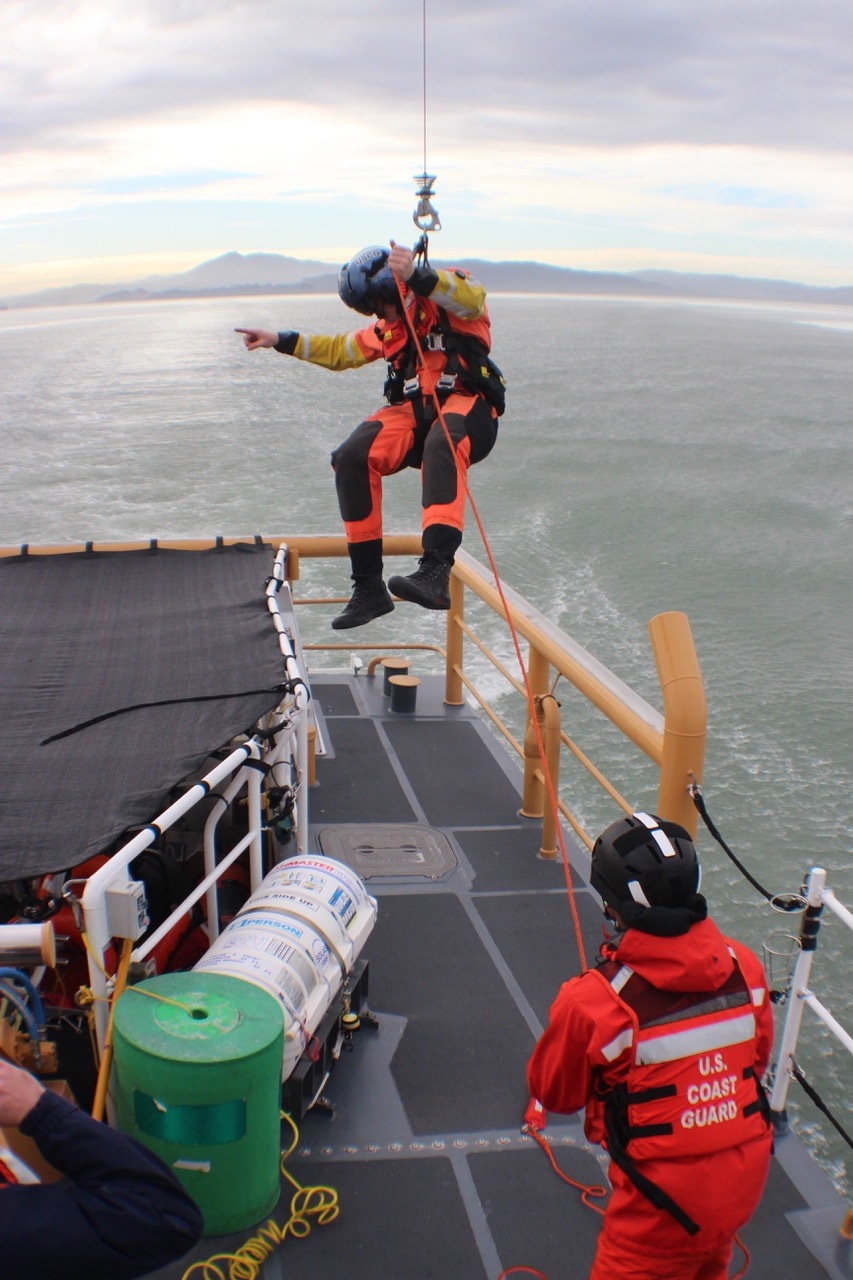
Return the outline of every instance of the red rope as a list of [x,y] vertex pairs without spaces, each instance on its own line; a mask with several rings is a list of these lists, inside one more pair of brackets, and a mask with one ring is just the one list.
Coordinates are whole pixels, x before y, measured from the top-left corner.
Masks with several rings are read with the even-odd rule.
[[507,1268],[499,1274],[498,1280],[504,1280],[504,1278],[514,1274],[523,1273],[537,1277],[540,1280],[547,1280],[544,1274],[536,1269],[526,1266],[520,1265]]
[[594,1199],[602,1199],[608,1196],[608,1191],[606,1187],[597,1184],[589,1185],[573,1180],[558,1165],[550,1144],[540,1132],[528,1128],[524,1131],[537,1142],[544,1152],[553,1170],[561,1180],[581,1192],[581,1202],[587,1207],[601,1215],[605,1214],[605,1209],[601,1205],[594,1203]]
[[744,1262],[742,1268],[732,1278],[732,1280],[743,1280],[747,1273],[751,1262],[751,1256],[749,1251],[740,1237],[736,1234],[734,1238],[735,1242],[742,1253],[744,1258]]
[[[459,460],[456,448],[445,420],[442,406],[433,386],[430,395],[455,463],[456,468],[480,534],[508,626],[526,694],[530,718],[535,734],[549,801],[555,820],[555,828],[561,857],[580,963],[583,971],[588,968],[579,915],[572,882],[564,836],[560,822],[560,816],[554,784],[548,764],[543,740],[536,712],[535,701],[524,661],[517,632],[512,620],[499,573],[483,522],[467,481],[466,470]],[[405,297],[400,279],[395,272],[395,279],[400,300],[402,313],[414,343],[420,368],[426,368],[423,349],[407,309]]]

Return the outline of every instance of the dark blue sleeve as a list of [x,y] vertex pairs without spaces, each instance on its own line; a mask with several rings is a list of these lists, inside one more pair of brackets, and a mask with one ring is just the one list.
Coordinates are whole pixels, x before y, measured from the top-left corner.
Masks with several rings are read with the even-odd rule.
[[42,1154],[70,1182],[32,1186],[8,1186],[0,1191],[0,1257],[4,1276],[40,1280],[107,1280],[133,1280],[181,1257],[198,1241],[202,1226],[201,1213],[165,1165],[141,1144],[97,1121],[60,1096],[46,1092],[21,1125],[21,1131],[33,1138]]

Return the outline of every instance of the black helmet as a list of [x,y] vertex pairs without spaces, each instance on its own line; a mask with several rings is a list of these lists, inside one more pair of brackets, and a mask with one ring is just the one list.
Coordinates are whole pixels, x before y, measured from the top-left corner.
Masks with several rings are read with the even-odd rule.
[[374,245],[362,249],[347,263],[343,265],[339,273],[338,286],[339,295],[346,305],[364,315],[374,315],[382,302],[397,302],[399,296],[394,275],[388,266],[389,249]]
[[634,902],[642,906],[681,907],[699,888],[700,870],[695,849],[688,832],[679,825],[641,812],[614,821],[597,839],[592,850],[591,884],[607,905],[619,911],[623,903]]

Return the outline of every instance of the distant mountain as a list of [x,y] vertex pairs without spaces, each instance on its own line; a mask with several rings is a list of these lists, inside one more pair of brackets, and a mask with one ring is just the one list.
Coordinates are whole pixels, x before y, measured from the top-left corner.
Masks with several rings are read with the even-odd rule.
[[747,298],[751,300],[772,302],[785,301],[808,303],[833,303],[847,305],[853,304],[853,287],[830,288],[804,285],[786,281],[739,277],[728,275],[704,275],[655,270],[645,270],[634,273],[634,278],[663,288],[666,292],[684,296],[701,296],[707,298]]
[[231,287],[287,285],[297,284],[309,277],[333,273],[336,281],[340,264],[331,264],[315,260],[302,260],[272,253],[256,253],[245,255],[232,251],[198,266],[186,272],[170,276],[155,276],[139,281],[137,287],[149,292],[209,290],[220,290]]
[[[481,279],[492,293],[541,293],[573,295],[674,298],[693,297],[758,301],[853,305],[853,287],[824,288],[791,282],[722,275],[704,275],[652,270],[624,273],[593,272],[552,266],[536,262],[469,260],[457,262]],[[101,302],[166,300],[195,297],[336,292],[339,265],[266,253],[243,254],[230,252],[180,274],[147,277],[117,285],[83,284],[0,299],[0,304],[11,308]]]

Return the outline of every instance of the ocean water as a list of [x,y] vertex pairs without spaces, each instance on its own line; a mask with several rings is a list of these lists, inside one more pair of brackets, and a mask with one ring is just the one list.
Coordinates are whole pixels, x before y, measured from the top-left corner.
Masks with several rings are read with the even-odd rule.
[[[853,908],[853,853],[850,836],[852,619],[850,587],[853,399],[853,309],[498,295],[491,300],[495,355],[509,380],[508,408],[493,455],[470,473],[471,489],[502,577],[657,707],[661,701],[645,625],[654,614],[678,608],[690,619],[709,702],[709,735],[703,790],[711,816],[744,863],[771,891],[793,891],[810,864],[825,866],[838,897]],[[336,333],[352,323],[336,298],[278,297],[113,305],[0,312],[0,544],[254,533],[339,532],[329,452],[381,399],[381,369],[332,374],[265,351],[246,353],[235,324]],[[766,935],[791,925],[767,907],[699,825],[704,888],[720,923],[760,952]],[[634,805],[654,809],[654,771],[560,685],[564,723]],[[849,1132],[853,1061],[808,1012],[799,1062]],[[826,912],[812,986],[848,1030],[853,1030],[849,932]],[[841,1186],[851,1188],[849,1148],[827,1125],[820,1140],[814,1109],[795,1084],[789,1097],[792,1119]],[[415,532],[419,526],[419,477],[410,471],[386,482],[386,531]],[[610,801],[569,771],[562,789],[592,834],[616,816]],[[381,637],[441,638],[441,617],[410,609],[382,622]],[[493,675],[473,665],[511,721],[519,715]],[[316,585],[317,593],[347,591],[342,563]],[[472,520],[464,544],[478,560],[487,558]],[[499,637],[495,647],[512,665],[510,638]],[[314,567],[304,565],[306,594],[315,594]]]

